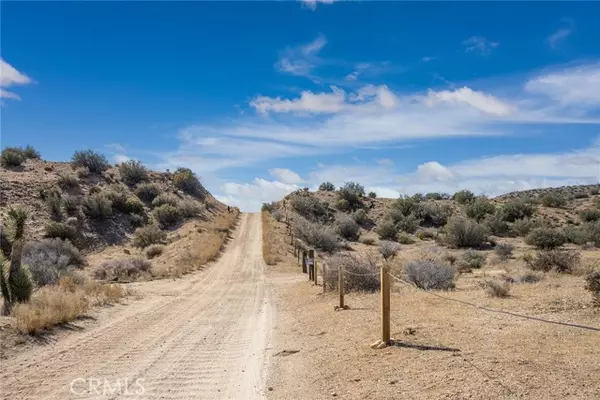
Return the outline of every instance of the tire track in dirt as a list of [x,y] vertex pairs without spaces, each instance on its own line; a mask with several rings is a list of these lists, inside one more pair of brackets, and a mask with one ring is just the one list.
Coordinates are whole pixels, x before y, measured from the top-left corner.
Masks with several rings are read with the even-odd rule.
[[129,398],[150,399],[211,399],[230,398],[249,399],[263,397],[263,364],[272,322],[270,295],[265,281],[261,247],[262,229],[259,215],[245,214],[221,259],[205,270],[176,281],[153,282],[137,286],[148,297],[123,309],[122,315],[84,333],[74,334],[51,349],[39,347],[12,359],[4,361],[0,375],[1,388],[0,393],[3,399],[68,399],[72,398],[107,399]]

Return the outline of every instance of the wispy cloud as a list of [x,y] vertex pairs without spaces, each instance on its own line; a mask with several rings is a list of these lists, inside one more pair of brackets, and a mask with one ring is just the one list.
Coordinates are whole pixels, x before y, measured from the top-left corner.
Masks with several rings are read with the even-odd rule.
[[304,181],[299,174],[295,172],[285,168],[272,168],[274,169],[269,169],[269,173],[280,181],[287,184],[298,184]]
[[324,4],[332,4],[336,1],[340,1],[338,0],[300,0],[300,2],[304,4],[307,7],[314,11],[317,7],[318,2],[319,3]]
[[558,29],[546,39],[547,43],[552,49],[556,49],[574,32],[575,26],[574,20],[569,18],[562,19],[568,26],[564,27],[564,26]]
[[20,100],[20,96],[15,93],[9,91],[4,89],[15,85],[26,85],[32,83],[33,81],[31,78],[17,70],[11,65],[2,59],[0,57],[0,98],[11,99],[16,100]]
[[463,44],[466,52],[473,52],[478,53],[482,55],[489,55],[494,48],[498,47],[501,44],[498,42],[491,41],[481,36],[473,36],[463,41]]
[[312,71],[321,63],[321,58],[317,55],[327,43],[325,36],[320,35],[311,42],[303,45],[285,48],[281,53],[280,57],[275,66],[279,71],[293,75],[302,76],[315,80],[311,75]]

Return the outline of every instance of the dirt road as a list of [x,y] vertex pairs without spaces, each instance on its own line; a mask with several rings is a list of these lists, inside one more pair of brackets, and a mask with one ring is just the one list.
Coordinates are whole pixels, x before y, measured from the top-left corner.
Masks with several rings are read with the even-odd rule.
[[144,298],[123,308],[109,319],[99,321],[90,329],[74,333],[52,345],[38,346],[28,352],[2,362],[0,377],[0,396],[4,399],[106,399],[127,398],[150,399],[253,399],[264,397],[265,353],[272,326],[272,306],[270,293],[265,281],[261,247],[261,215],[245,214],[220,260],[202,272],[174,281],[159,281],[137,285]]

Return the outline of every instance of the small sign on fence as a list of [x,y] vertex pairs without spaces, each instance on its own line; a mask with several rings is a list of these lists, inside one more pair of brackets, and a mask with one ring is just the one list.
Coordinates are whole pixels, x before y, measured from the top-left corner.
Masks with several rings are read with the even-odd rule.
[[307,266],[313,266],[314,264],[314,259],[312,258],[306,258],[306,260],[305,261]]

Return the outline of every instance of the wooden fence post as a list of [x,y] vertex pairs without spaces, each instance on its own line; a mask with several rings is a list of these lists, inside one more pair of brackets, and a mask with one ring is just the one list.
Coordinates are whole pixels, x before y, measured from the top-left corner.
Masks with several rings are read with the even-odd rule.
[[387,264],[381,267],[381,317],[382,335],[381,339],[382,343],[388,344],[391,338],[390,333],[390,281]]
[[309,280],[312,281],[314,278],[314,249],[313,251],[312,249],[308,251],[307,267],[308,267]]
[[302,252],[302,271],[303,273],[307,273],[307,268],[306,264],[307,252],[308,251],[304,250]]
[[318,286],[318,272],[317,259],[317,255],[315,251],[313,261],[313,270],[314,284]]
[[344,299],[344,284],[343,271],[343,267],[340,265],[338,268],[338,278],[339,298],[339,309],[343,309],[345,308]]

